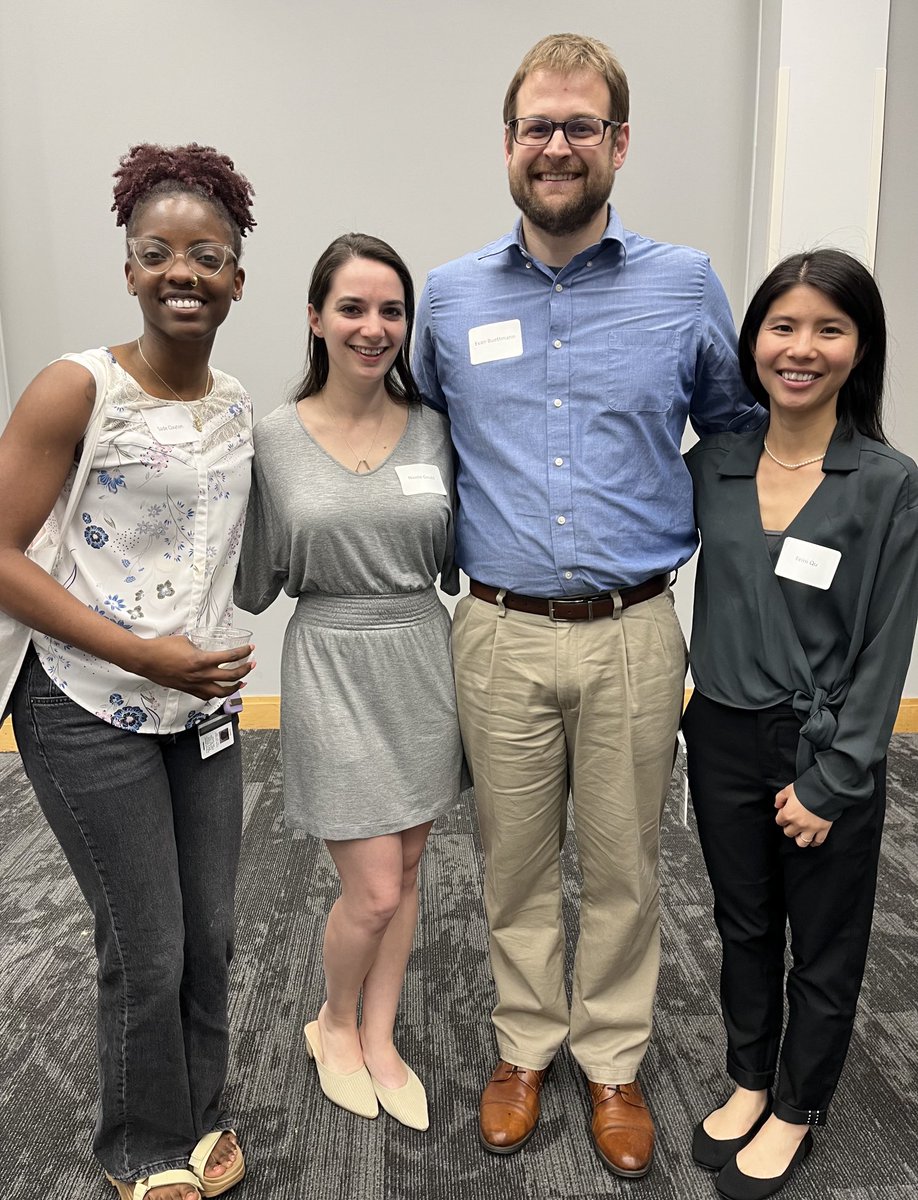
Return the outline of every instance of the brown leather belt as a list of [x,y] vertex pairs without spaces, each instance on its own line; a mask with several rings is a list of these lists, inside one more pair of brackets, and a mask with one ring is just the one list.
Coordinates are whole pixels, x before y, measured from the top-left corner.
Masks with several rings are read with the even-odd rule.
[[624,609],[661,594],[669,584],[669,573],[656,576],[638,585],[586,597],[556,598],[541,598],[518,594],[493,587],[470,579],[470,593],[477,598],[496,605],[536,615],[546,616],[555,621],[583,621],[618,615]]

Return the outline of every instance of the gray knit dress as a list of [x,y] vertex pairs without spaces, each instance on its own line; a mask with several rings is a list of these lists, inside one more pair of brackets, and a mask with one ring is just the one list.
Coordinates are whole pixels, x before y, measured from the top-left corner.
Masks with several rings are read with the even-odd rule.
[[357,475],[333,459],[306,431],[293,404],[284,404],[256,425],[254,471],[235,591],[235,604],[251,612],[262,612],[282,589],[299,600],[285,632],[281,669],[281,742],[286,816],[289,825],[328,840],[363,838],[400,831],[433,819],[458,800],[463,765],[450,653],[450,619],[433,586],[438,574],[445,592],[458,592],[458,572],[453,562],[454,494],[451,447],[446,419],[429,408],[411,406],[405,431],[388,459],[369,473]]

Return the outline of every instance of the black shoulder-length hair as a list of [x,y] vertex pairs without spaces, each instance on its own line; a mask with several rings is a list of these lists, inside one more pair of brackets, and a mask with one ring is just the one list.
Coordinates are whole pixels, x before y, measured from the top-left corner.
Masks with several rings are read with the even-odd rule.
[[762,282],[751,300],[740,330],[738,353],[740,369],[747,387],[765,408],[769,408],[769,398],[758,377],[754,355],[755,344],[760,328],[771,305],[782,295],[796,286],[807,285],[823,293],[855,323],[858,336],[858,358],[838,396],[837,418],[843,434],[850,437],[855,431],[883,443],[887,441],[881,425],[887,339],[885,314],[882,299],[873,277],[864,265],[848,253],[835,249],[818,249],[792,255],[781,261]]
[[[335,274],[349,259],[360,258],[376,261],[392,268],[403,286],[405,302],[406,324],[405,340],[385,378],[386,391],[394,401],[405,404],[421,403],[421,395],[410,369],[410,344],[415,312],[415,295],[411,275],[404,261],[393,248],[381,239],[362,233],[347,233],[336,238],[325,250],[315,265],[309,284],[308,301],[316,312],[322,311]],[[329,369],[328,353],[324,339],[316,336],[308,329],[305,375],[292,396],[294,402],[320,392],[327,382]]]

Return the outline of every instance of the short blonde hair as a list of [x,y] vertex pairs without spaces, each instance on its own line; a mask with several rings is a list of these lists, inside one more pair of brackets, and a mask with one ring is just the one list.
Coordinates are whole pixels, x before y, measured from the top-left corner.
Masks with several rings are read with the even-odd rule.
[[596,71],[607,83],[610,94],[610,115],[612,120],[625,123],[629,115],[629,89],[626,75],[608,47],[596,39],[573,33],[562,33],[547,36],[534,45],[524,57],[509,86],[504,100],[503,117],[505,124],[516,116],[514,109],[518,91],[527,76],[537,70],[545,70],[567,75],[585,69]]

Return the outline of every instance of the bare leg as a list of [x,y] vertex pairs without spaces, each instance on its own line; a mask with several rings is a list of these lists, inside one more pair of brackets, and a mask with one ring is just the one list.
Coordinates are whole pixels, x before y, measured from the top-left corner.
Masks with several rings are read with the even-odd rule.
[[420,860],[432,822],[427,823],[401,832],[402,855],[401,897],[399,907],[388,926],[373,964],[364,981],[362,1017],[360,1036],[365,1061],[371,1073],[385,1088],[400,1088],[407,1080],[407,1073],[393,1042],[393,1032],[398,1004],[418,918],[418,894],[417,877]]
[[323,1062],[333,1071],[347,1074],[363,1066],[363,1054],[357,1027],[358,1000],[365,980],[376,958],[387,928],[401,905],[403,868],[401,833],[371,838],[326,842],[341,882],[341,894],[331,909],[326,927],[323,952],[326,983],[326,1000],[318,1016]]

